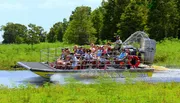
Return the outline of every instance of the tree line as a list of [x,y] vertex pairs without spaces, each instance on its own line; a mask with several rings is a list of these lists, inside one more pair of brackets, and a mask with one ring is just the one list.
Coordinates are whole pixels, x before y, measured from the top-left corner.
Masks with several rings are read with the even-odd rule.
[[15,43],[19,44],[24,43],[31,44],[43,42],[51,42],[51,43],[59,41],[60,42],[80,44],[81,45],[88,44],[92,42],[95,43],[101,43],[104,41],[114,41],[114,36],[119,35],[123,41],[124,40],[136,31],[144,31],[149,34],[150,38],[154,39],[159,41],[165,38],[180,38],[180,0],[102,0],[101,6],[92,11],[90,7],[86,6],[82,6],[76,7],[70,16],[69,21],[65,19],[61,22],[55,23],[48,33],[40,26],[34,24],[30,24],[26,27],[25,25],[14,23],[8,23],[5,25],[1,26],[1,30],[4,31],[3,38],[4,38],[3,43],[7,44],[11,43]]

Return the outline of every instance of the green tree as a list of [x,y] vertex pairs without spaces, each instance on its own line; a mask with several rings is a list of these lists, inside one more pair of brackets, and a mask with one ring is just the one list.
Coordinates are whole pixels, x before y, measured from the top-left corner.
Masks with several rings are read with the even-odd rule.
[[91,42],[95,42],[96,40],[95,36],[93,35],[97,32],[96,31],[93,27],[93,24],[91,20],[91,8],[86,6],[80,6],[75,9],[74,14],[71,15],[72,20],[70,22],[66,31],[64,35],[63,40],[64,41],[68,43],[73,43],[82,45],[85,44],[89,44]]
[[66,19],[63,19],[63,22],[58,22],[54,24],[52,28],[51,27],[49,34],[48,32],[47,38],[48,42],[54,42],[58,41],[62,42],[63,40],[63,36],[65,32],[68,25],[68,23]]
[[101,33],[101,39],[104,40],[113,40],[114,38],[114,36],[118,29],[117,24],[121,23],[120,22],[120,19],[119,19],[124,11],[124,9],[128,4],[130,0],[106,0],[108,1],[104,1],[102,2],[103,14],[103,23]]
[[176,0],[177,7],[178,11],[178,29],[177,33],[179,40],[180,38],[180,0]]
[[26,42],[25,41],[26,35],[27,37],[27,27],[24,25],[16,23],[7,23],[6,25],[1,27],[1,30],[5,31],[4,32],[3,37],[4,39],[2,43],[8,44],[11,43],[17,43],[18,44]]
[[62,27],[62,31],[63,35],[59,37],[61,38],[58,40],[63,41],[63,37],[65,33],[65,32],[67,29],[69,22],[67,21],[68,20],[64,18],[63,20]]
[[117,25],[119,29],[116,33],[121,35],[121,39],[125,40],[126,39],[133,33],[136,31],[146,31],[148,30],[147,27],[146,23],[147,25],[148,13],[149,9],[148,8],[148,4],[147,0],[131,0],[131,1],[126,7],[120,18],[120,23]]
[[50,28],[50,31],[47,36],[47,41],[50,42],[56,42],[58,39],[58,35],[62,35],[62,32],[59,30],[62,23],[60,22],[56,23],[53,25],[54,26]]
[[37,30],[39,31],[37,31],[39,35],[39,38],[40,42],[45,42],[46,41],[47,33],[48,32],[44,31],[43,27],[39,26],[37,26]]
[[178,26],[179,16],[178,11],[177,4],[176,0],[152,0],[150,3],[150,10],[149,14],[148,23],[150,37],[155,39],[157,40],[161,40],[166,37],[172,37],[177,38],[178,36]]
[[68,25],[68,23],[67,18],[66,20],[64,17],[63,22],[59,22],[58,26],[59,25],[58,27],[57,25],[57,32],[56,30],[57,35],[56,33],[57,37],[57,40],[61,42],[63,41],[63,37]]
[[99,43],[101,30],[103,21],[103,15],[102,11],[103,13],[102,7],[100,7],[96,9],[91,13],[91,18],[93,25],[93,26],[96,30],[96,32],[95,36],[97,39],[97,43]]
[[31,22],[28,26],[29,30],[28,28],[28,37],[27,35],[26,42],[29,44],[33,44],[31,45],[36,44],[41,42],[45,42],[46,34],[47,33],[43,31],[45,30],[40,26],[36,26],[35,24],[31,24]]

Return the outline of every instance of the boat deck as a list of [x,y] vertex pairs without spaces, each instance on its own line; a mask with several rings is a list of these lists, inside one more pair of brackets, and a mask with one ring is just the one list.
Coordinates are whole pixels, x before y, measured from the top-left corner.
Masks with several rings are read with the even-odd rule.
[[49,67],[48,65],[40,62],[18,62],[18,65],[23,66],[21,67],[25,68],[29,70],[37,70],[50,71],[54,71],[54,68]]

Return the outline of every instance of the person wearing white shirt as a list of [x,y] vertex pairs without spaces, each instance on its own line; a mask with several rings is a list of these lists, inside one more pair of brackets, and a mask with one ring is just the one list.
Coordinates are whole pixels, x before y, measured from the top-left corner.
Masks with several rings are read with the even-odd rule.
[[122,42],[119,35],[118,37],[117,35],[115,45],[114,49],[117,50],[119,50],[121,46]]

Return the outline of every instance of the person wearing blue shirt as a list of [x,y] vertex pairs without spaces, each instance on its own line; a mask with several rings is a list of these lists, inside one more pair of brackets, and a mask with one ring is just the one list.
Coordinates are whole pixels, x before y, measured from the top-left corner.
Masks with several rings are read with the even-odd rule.
[[102,50],[99,49],[97,52],[97,57],[101,57],[102,53]]
[[124,49],[123,50],[117,58],[119,59],[117,60],[124,60],[126,58],[127,54]]

